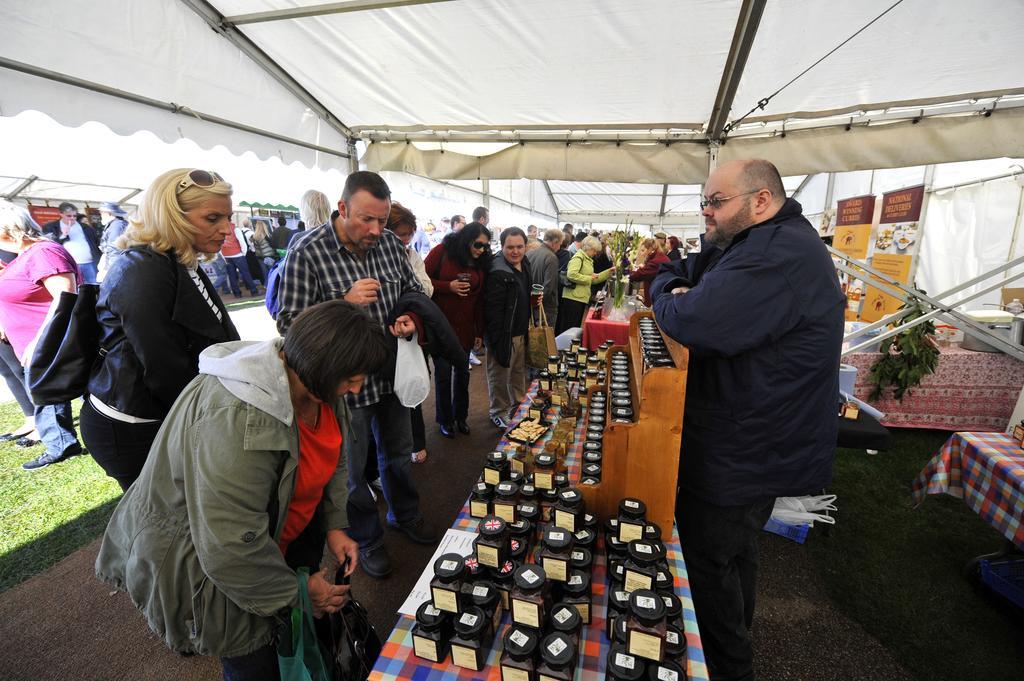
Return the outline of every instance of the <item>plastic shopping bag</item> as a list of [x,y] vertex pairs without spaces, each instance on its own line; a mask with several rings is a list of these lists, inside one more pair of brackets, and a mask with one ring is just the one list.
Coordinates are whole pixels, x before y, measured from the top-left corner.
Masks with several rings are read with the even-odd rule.
[[771,517],[781,522],[796,525],[820,522],[831,524],[836,523],[834,518],[820,511],[835,511],[836,507],[832,503],[835,499],[835,495],[829,495],[822,497],[780,497],[776,499]]
[[417,341],[417,335],[415,331],[409,340],[398,338],[397,343],[398,347],[393,385],[395,394],[403,406],[410,408],[420,405],[428,396],[430,387],[430,378],[423,352]]

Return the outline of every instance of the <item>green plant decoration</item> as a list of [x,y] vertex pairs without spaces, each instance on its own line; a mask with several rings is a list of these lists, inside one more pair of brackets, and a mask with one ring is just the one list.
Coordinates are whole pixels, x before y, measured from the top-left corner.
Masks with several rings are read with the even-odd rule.
[[[934,336],[935,330],[933,322],[929,320],[906,330],[892,338],[887,348],[883,350],[881,358],[870,368],[869,381],[874,387],[868,399],[875,400],[882,396],[886,389],[891,388],[894,397],[901,401],[908,390],[918,385],[924,377],[935,370],[939,355],[939,349]],[[913,311],[903,319],[908,322],[923,315],[924,311],[919,302],[914,301],[903,306]]]

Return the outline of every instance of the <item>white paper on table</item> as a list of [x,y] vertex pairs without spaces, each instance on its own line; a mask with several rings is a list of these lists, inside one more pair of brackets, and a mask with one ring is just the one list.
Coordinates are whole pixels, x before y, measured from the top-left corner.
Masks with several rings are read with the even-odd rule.
[[418,579],[412,590],[398,611],[401,614],[415,617],[417,610],[422,603],[431,599],[430,583],[433,578],[433,565],[440,556],[447,553],[455,553],[465,557],[473,553],[473,543],[478,533],[464,530],[448,529],[442,538],[437,548]]

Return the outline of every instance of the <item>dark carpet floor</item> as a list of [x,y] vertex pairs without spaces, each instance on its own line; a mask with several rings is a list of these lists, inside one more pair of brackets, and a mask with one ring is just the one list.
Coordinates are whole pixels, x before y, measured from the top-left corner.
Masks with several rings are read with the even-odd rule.
[[[0,679],[7,681],[81,680],[212,681],[221,677],[217,660],[200,657],[183,658],[169,652],[148,628],[125,595],[114,593],[94,577],[92,568],[98,548],[98,540],[76,552],[46,572],[0,595]],[[885,648],[832,606],[804,548],[768,534],[762,540],[762,563],[754,638],[757,675],[762,681],[816,679],[909,679]],[[453,522],[499,433],[487,419],[486,379],[482,366],[472,371],[470,424],[473,434],[446,441],[433,423],[433,396],[424,405],[429,461],[414,467],[424,513],[439,534]],[[355,595],[367,608],[383,639],[397,620],[396,612],[432,554],[433,547],[415,545],[396,532],[388,532],[386,542],[395,570],[389,578],[377,581],[358,573],[352,582]]]

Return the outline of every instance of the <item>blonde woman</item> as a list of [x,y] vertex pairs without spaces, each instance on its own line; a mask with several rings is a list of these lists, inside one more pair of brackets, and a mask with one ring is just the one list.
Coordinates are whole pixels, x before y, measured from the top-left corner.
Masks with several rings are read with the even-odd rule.
[[94,367],[80,416],[80,427],[88,450],[100,466],[126,490],[138,476],[162,421],[183,388],[198,374],[199,352],[213,344],[240,338],[211,282],[199,266],[199,259],[216,256],[232,229],[232,187],[213,171],[174,169],[161,175],[148,188],[139,209],[116,246],[124,251],[103,280],[96,312],[101,326],[101,361]]
[[300,214],[301,220],[305,223],[307,230],[312,230],[325,224],[330,221],[333,208],[330,202],[324,193],[316,190],[309,190],[302,195],[300,203]]
[[591,295],[592,285],[605,283],[612,271],[610,267],[596,274],[594,258],[603,251],[603,245],[597,237],[587,236],[582,242],[567,264],[566,275],[571,285],[563,288],[561,305],[558,314],[556,333],[560,333],[570,328],[581,327]]

